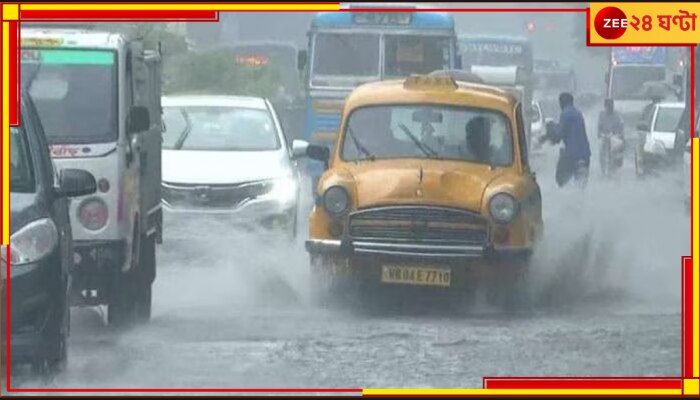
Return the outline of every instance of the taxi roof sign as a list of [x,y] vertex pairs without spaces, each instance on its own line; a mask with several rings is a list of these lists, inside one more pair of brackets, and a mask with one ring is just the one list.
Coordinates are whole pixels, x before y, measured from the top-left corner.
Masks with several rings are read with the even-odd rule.
[[403,85],[405,89],[438,89],[452,91],[457,90],[459,86],[452,76],[439,76],[417,75],[411,75],[405,80]]

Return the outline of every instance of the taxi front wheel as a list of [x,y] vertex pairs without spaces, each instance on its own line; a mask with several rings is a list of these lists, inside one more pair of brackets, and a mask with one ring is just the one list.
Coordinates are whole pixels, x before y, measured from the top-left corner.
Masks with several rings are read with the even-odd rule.
[[343,289],[349,285],[350,277],[346,275],[347,271],[336,268],[338,262],[330,257],[318,255],[311,255],[309,283],[310,287],[311,299],[314,304],[324,307],[331,306],[337,302],[344,292]]
[[525,309],[530,303],[530,295],[527,277],[530,265],[530,256],[525,256],[505,265],[501,265],[497,266],[495,274],[489,276],[485,285],[485,295],[487,303],[492,306],[500,307],[505,311],[510,312]]

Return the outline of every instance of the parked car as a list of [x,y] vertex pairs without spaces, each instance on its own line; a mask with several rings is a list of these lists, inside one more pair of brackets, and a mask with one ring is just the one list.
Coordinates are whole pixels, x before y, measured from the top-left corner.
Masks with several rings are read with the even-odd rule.
[[298,148],[298,155],[304,154],[306,142],[295,140],[289,145],[274,108],[266,99],[251,97],[194,95],[166,96],[161,100],[164,108],[163,167],[162,195],[164,208],[171,218],[177,218],[177,214],[206,214],[229,218],[234,224],[251,225],[285,231],[292,238],[296,237],[300,179],[293,148]]
[[[30,362],[39,372],[51,372],[61,367],[66,362],[70,319],[69,291],[71,282],[70,275],[73,264],[73,249],[72,234],[69,216],[69,198],[93,193],[97,190],[94,177],[85,170],[65,168],[59,174],[52,161],[42,127],[32,103],[27,97],[21,100],[21,126],[10,128],[10,227],[9,250],[3,245],[2,252],[2,301],[6,297],[5,290],[10,290],[10,321],[3,308],[2,329],[3,350],[6,345],[6,323],[10,324],[10,363]],[[7,256],[10,264],[9,276],[5,276]]]
[[540,189],[528,164],[523,106],[512,93],[494,87],[457,81],[449,76],[415,76],[405,79],[366,84],[355,89],[348,97],[332,157],[319,150],[308,156],[331,163],[317,186],[317,201],[309,220],[309,236],[306,247],[311,256],[312,286],[322,298],[332,297],[338,287],[365,285],[381,291],[393,286],[420,287],[451,293],[470,299],[479,287],[494,304],[514,305],[522,279],[527,274],[530,256],[543,230]]
[[650,172],[667,166],[673,163],[677,129],[685,107],[685,104],[681,102],[663,102],[655,105],[648,123],[643,121],[637,125],[637,129],[640,140],[636,147],[635,156],[635,169],[638,176],[642,176]]

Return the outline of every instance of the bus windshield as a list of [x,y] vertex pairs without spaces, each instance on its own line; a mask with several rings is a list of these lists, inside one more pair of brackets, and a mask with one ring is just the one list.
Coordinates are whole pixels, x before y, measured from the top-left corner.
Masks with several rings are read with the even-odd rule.
[[379,77],[380,36],[376,34],[362,33],[320,33],[315,36],[315,41],[312,72],[315,78],[328,78],[351,77],[363,79]]
[[[426,74],[438,70],[450,69],[452,60],[451,51],[451,41],[449,36],[410,34],[350,33],[332,33],[324,32],[316,34],[313,49],[312,86],[344,86],[353,87],[360,83],[381,78],[402,77],[414,74]],[[382,42],[384,50],[384,67],[380,68],[380,50]]]
[[117,82],[115,53],[111,51],[47,49],[23,49],[21,56],[21,74],[25,88],[29,88],[29,93],[35,104],[49,143],[60,144],[104,143],[117,140]]
[[426,74],[438,70],[450,69],[450,42],[448,37],[440,36],[410,35],[386,35],[384,40],[385,42],[385,76],[390,77],[400,77],[407,76],[411,74]]

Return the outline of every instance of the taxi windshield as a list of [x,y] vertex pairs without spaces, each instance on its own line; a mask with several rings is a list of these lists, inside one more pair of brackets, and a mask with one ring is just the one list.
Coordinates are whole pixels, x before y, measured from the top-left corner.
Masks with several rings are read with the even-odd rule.
[[277,150],[281,145],[274,123],[267,111],[249,108],[236,107],[170,107],[163,107],[163,148],[173,150],[244,151],[254,151]]
[[347,120],[341,156],[345,161],[402,158],[422,158],[463,161],[500,166],[510,166],[513,161],[513,149],[511,128],[507,118],[501,113],[496,111],[476,108],[420,104],[422,105],[388,105],[364,107],[352,112]]

